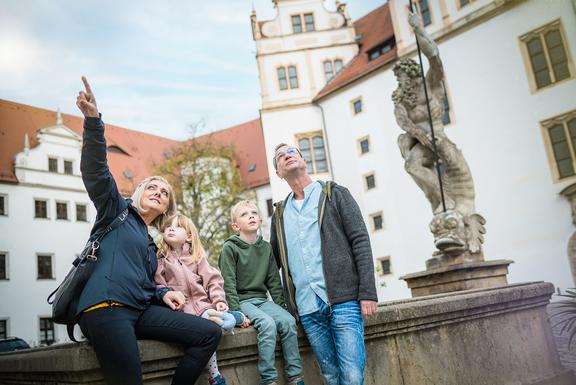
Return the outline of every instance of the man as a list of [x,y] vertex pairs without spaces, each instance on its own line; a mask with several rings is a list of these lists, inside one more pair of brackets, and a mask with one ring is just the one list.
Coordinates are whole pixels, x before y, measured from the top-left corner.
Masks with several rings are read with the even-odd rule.
[[363,316],[367,317],[375,313],[377,306],[377,298],[374,275],[372,253],[368,234],[359,207],[347,189],[332,182],[313,182],[307,172],[306,163],[299,150],[282,143],[276,147],[273,162],[277,175],[288,183],[292,191],[284,201],[276,204],[276,209],[272,219],[271,242],[276,259],[282,270],[284,291],[288,310],[301,322],[318,361],[323,375],[328,385],[362,385],[365,362],[364,327]]

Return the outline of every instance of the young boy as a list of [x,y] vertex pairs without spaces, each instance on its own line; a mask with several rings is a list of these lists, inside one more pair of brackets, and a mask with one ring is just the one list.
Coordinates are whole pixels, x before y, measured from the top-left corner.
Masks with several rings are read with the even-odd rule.
[[[279,274],[272,252],[271,245],[257,234],[262,222],[257,206],[249,201],[241,201],[231,209],[232,227],[236,234],[225,241],[220,255],[219,264],[224,280],[224,288],[230,310],[241,311],[250,319],[257,331],[257,340],[259,356],[258,365],[261,385],[275,385],[278,377],[275,364],[276,333],[280,333],[284,362],[284,371],[290,385],[304,385],[301,362],[298,347],[296,320],[286,311]],[[267,299],[267,291],[271,295],[273,302]]]

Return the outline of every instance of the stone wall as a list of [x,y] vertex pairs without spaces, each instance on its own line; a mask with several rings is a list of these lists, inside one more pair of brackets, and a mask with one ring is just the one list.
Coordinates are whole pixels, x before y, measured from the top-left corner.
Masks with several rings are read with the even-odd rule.
[[[546,310],[553,288],[551,284],[541,282],[514,285],[484,290],[475,290],[424,297],[381,304],[377,315],[368,321],[365,328],[367,352],[366,385],[500,385],[566,385],[576,383],[570,372],[561,366],[553,340]],[[101,384],[102,380],[94,354],[86,343],[61,345],[20,352],[0,354],[0,384]],[[258,381],[256,365],[257,349],[254,329],[250,328],[223,337],[218,352],[219,365],[229,385],[257,385]],[[182,352],[178,346],[151,341],[140,341],[145,384],[168,384],[173,370]],[[316,362],[305,338],[301,337],[300,343],[307,385],[322,384]],[[204,376],[197,383],[206,385],[207,381]],[[277,365],[281,370],[281,361],[278,356]]]

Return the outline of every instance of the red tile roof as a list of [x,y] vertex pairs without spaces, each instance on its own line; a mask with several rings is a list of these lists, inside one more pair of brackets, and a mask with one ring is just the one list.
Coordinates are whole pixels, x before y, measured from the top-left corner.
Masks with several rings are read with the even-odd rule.
[[251,187],[255,187],[263,185],[269,184],[269,178],[263,132],[259,118],[254,120],[198,137],[198,140],[208,139],[225,146],[230,146],[234,147],[241,177],[244,182]]
[[369,62],[367,52],[381,44],[394,38],[394,32],[388,2],[354,22],[354,26],[356,31],[357,36],[361,36],[360,45],[360,49],[356,57],[351,60],[341,71],[338,75],[334,78],[318,93],[314,99],[316,101],[350,84],[364,76],[385,65],[396,59],[397,55],[395,44],[390,51]]
[[[154,173],[155,165],[163,161],[164,153],[180,143],[173,140],[120,127],[106,123],[106,130],[105,134],[108,146],[117,146],[129,155],[109,151],[108,156],[110,168],[123,194],[129,195],[140,180]],[[9,183],[18,183],[14,171],[14,163],[15,155],[24,149],[24,136],[28,133],[31,149],[38,144],[36,134],[39,129],[55,125],[57,112],[0,99],[0,182]],[[215,139],[226,145],[234,144],[236,148],[237,160],[241,167],[242,180],[249,188],[269,183],[265,155],[263,133],[258,119],[213,134]],[[63,124],[81,135],[83,128],[83,118],[62,113]],[[252,163],[257,164],[255,172],[249,173],[246,166]]]

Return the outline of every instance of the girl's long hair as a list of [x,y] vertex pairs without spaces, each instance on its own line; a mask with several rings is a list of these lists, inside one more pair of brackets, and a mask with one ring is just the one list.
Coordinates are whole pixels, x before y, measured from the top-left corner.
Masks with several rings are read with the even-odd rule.
[[[165,229],[172,224],[173,220],[176,219],[178,226],[184,228],[186,232],[189,246],[190,246],[190,257],[187,263],[192,264],[197,263],[201,258],[205,256],[205,251],[201,243],[198,231],[192,220],[186,216],[178,213],[176,213],[166,218],[161,229],[163,235]],[[170,249],[169,245],[162,239],[161,245],[157,254],[159,258],[165,257]]]

